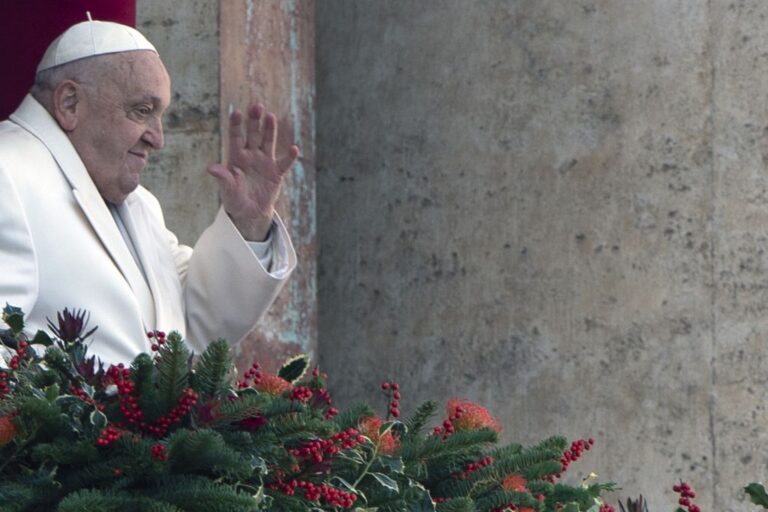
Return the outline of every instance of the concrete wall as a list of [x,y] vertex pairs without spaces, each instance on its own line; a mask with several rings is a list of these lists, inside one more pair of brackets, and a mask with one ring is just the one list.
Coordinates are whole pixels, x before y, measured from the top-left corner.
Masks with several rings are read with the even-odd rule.
[[291,143],[300,144],[302,157],[287,182],[278,208],[287,224],[299,257],[299,267],[260,325],[239,348],[238,366],[243,368],[258,359],[264,368],[275,369],[290,355],[300,352],[316,352],[314,177],[314,25],[314,4],[305,0],[273,0],[257,2],[249,0],[183,0],[137,0],[137,27],[156,45],[172,78],[172,102],[165,119],[166,148],[153,156],[143,183],[156,194],[163,205],[167,224],[183,243],[192,244],[213,219],[219,205],[217,183],[205,173],[208,163],[220,161],[227,152],[226,127],[230,106],[244,111],[251,101],[262,101],[278,115],[279,131],[278,152],[285,152]]
[[692,2],[595,0],[441,1],[324,0],[317,10],[317,127],[319,266],[319,339],[322,365],[333,377],[335,395],[344,403],[373,396],[382,378],[393,377],[403,385],[403,406],[409,410],[424,399],[461,396],[484,403],[504,422],[506,440],[532,442],[550,434],[596,437],[597,448],[570,470],[572,482],[592,471],[623,486],[622,496],[648,495],[652,511],[673,509],[672,485],[684,478],[700,492],[696,501],[704,510],[752,510],[740,488],[768,474],[766,397],[768,278],[764,252],[768,244],[768,95],[768,37],[764,31],[768,5],[758,0]]

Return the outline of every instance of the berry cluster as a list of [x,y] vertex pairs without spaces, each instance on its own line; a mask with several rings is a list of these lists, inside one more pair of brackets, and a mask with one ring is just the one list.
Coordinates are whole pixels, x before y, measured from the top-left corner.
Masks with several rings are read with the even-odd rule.
[[305,498],[310,501],[323,501],[330,506],[344,508],[351,508],[354,504],[357,498],[355,494],[343,491],[337,488],[324,484],[317,485],[307,481],[298,481],[298,487],[303,489]]
[[[340,410],[332,406],[332,399],[329,391],[321,385],[322,386],[314,390],[314,394],[313,407],[326,407],[325,419],[329,420],[338,415]],[[313,371],[313,377],[319,377],[320,373],[316,367]],[[323,374],[325,379],[328,375]]]
[[391,381],[383,381],[380,388],[392,398],[389,405],[388,415],[397,418],[400,416],[399,401],[400,399],[399,384],[395,382]]
[[297,386],[292,389],[291,394],[291,399],[294,400],[305,403],[311,399],[313,395],[313,391],[309,387],[303,386]]
[[462,480],[466,480],[470,475],[476,471],[485,467],[493,463],[493,459],[491,456],[487,456],[476,462],[471,462],[466,465],[464,471],[452,474],[452,478]]
[[15,355],[11,358],[8,364],[11,370],[17,370],[22,359],[26,356],[27,348],[29,345],[27,341],[21,340],[18,344]]
[[[505,512],[509,510],[515,512],[535,512],[535,509],[530,507],[519,507],[514,503],[511,502],[507,504],[497,507],[490,509],[490,512]],[[545,500],[545,496],[542,494],[540,494],[535,497],[540,502]]]
[[10,387],[8,382],[9,376],[8,372],[0,371],[0,398],[9,393],[10,391]]
[[95,400],[91,397],[82,389],[74,385],[70,385],[69,389],[68,389],[70,393],[79,398],[84,402],[95,407],[100,411],[104,411],[105,407],[103,404],[97,404]]
[[616,511],[615,507],[611,506],[611,505],[603,503],[599,508],[599,512],[616,512]]
[[152,445],[151,451],[152,457],[160,461],[163,461],[167,459],[168,454],[165,446],[159,443]]
[[178,403],[169,413],[162,417],[153,425],[142,426],[146,431],[159,437],[165,436],[169,427],[173,424],[179,422],[196,404],[198,399],[198,395],[192,388],[187,388],[178,401]]
[[236,385],[238,389],[245,389],[250,386],[249,381],[251,381],[255,387],[257,385],[261,382],[262,376],[260,369],[260,364],[255,361],[252,365],[243,375],[243,380],[236,380]]
[[561,467],[560,472],[555,475],[549,475],[546,479],[552,483],[560,478],[565,471],[569,468],[570,464],[576,461],[581,457],[583,453],[591,448],[595,442],[593,438],[589,438],[588,440],[583,439],[579,439],[572,442],[570,448],[565,450],[565,451],[560,459]]
[[282,479],[278,479],[276,482],[268,484],[267,486],[269,489],[276,490],[288,496],[292,496],[295,494],[295,490],[298,485],[298,480],[292,479],[286,483]]
[[447,439],[449,436],[455,432],[454,422],[462,417],[464,411],[462,407],[457,405],[453,414],[449,415],[449,417],[443,421],[442,427],[437,425],[433,430],[433,435],[438,436],[442,436],[443,439]]
[[357,444],[364,444],[366,440],[355,428],[349,428],[344,431],[339,432],[327,439],[307,441],[301,448],[294,449],[290,449],[289,453],[298,459],[306,461],[313,461],[318,464],[323,462],[326,458],[331,457],[337,454],[342,450],[354,448]]
[[160,347],[164,345],[166,341],[166,336],[165,332],[156,330],[147,332],[147,338],[154,341],[151,346],[151,351],[155,352],[159,351]]
[[96,442],[97,446],[107,446],[117,441],[121,436],[122,432],[113,426],[109,425],[103,429],[98,438]]
[[198,395],[191,388],[187,388],[178,401],[178,405],[151,425],[144,422],[144,414],[138,406],[137,400],[133,394],[135,387],[134,383],[130,380],[130,371],[122,363],[116,366],[111,366],[107,371],[107,375],[115,382],[120,400],[120,410],[130,425],[137,425],[141,430],[158,437],[163,437],[171,425],[180,421],[192,408],[197,403]]
[[673,491],[680,494],[680,497],[678,502],[681,507],[687,507],[688,512],[701,512],[700,507],[691,501],[696,495],[688,483],[682,482],[680,483],[682,484],[673,486]]

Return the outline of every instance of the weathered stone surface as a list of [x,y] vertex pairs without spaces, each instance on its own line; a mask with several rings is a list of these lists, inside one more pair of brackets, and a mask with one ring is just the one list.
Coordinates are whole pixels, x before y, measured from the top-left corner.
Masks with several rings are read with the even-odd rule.
[[[732,329],[762,338],[759,312],[763,280],[757,249],[765,236],[759,222],[768,210],[756,205],[750,226],[744,226],[740,192],[725,190],[726,181],[759,198],[760,187],[729,178],[731,165],[761,174],[762,159],[722,145],[734,135],[722,109],[741,123],[752,122],[748,140],[760,141],[762,108],[738,112],[721,99],[738,95],[726,83],[735,56],[725,50],[741,24],[723,3],[522,0],[514,2],[410,1],[388,2],[330,0],[318,8],[318,137],[319,323],[321,364],[333,377],[335,395],[345,403],[370,396],[385,376],[401,381],[406,410],[425,399],[463,396],[487,404],[506,426],[505,439],[531,442],[549,434],[597,437],[597,448],[572,469],[572,482],[592,471],[621,483],[624,495],[647,494],[653,511],[673,507],[671,486],[683,477],[700,490],[697,501],[705,510],[739,510],[738,490],[765,468],[766,458],[755,452],[746,472],[723,471],[728,446],[749,445],[743,427],[728,422],[746,414],[747,389],[736,386],[724,401],[720,381],[727,365],[738,374],[739,364],[721,362],[725,345],[746,349],[753,360],[764,348],[733,337]],[[738,269],[732,249],[752,260],[753,275],[742,277],[748,297],[728,300],[722,273]],[[747,87],[754,64],[746,63],[737,83]],[[748,299],[756,313],[737,322]],[[746,231],[732,243],[736,224]],[[747,427],[765,431],[759,421]]]
[[177,3],[139,0],[137,4],[137,26],[156,46],[172,79],[172,103],[166,115],[164,127],[167,146],[159,153],[154,155],[143,178],[143,184],[157,196],[163,205],[167,224],[177,235],[182,243],[193,244],[199,235],[212,220],[218,207],[218,195],[215,181],[205,173],[207,165],[220,160],[219,103],[219,64],[218,3],[210,0],[187,0],[182,10]]
[[[221,47],[221,111],[227,113],[231,107],[244,111],[250,103],[261,102],[279,117],[277,152],[281,157],[294,142],[301,148],[301,156],[286,180],[286,185],[278,207],[288,227],[299,258],[299,265],[277,302],[269,311],[262,323],[243,344],[239,360],[241,368],[257,359],[266,369],[275,370],[290,355],[300,352],[316,353],[316,265],[314,111],[314,2],[307,0],[240,0],[220,3]],[[226,124],[222,124],[222,149],[227,147]],[[221,116],[222,123],[226,123],[226,116]]]

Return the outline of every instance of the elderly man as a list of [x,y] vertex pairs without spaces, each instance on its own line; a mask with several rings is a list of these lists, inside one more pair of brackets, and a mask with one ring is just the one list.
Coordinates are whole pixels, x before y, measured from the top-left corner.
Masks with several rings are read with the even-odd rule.
[[154,47],[136,29],[113,23],[88,21],[71,27],[50,45],[39,66],[34,87],[10,119],[0,124],[0,299],[24,308],[29,331],[45,327],[46,320],[65,306],[86,307],[98,328],[90,350],[106,362],[128,361],[149,347],[146,331],[176,329],[182,331],[194,349],[202,350],[209,341],[221,336],[237,343],[252,329],[294,267],[296,259],[285,228],[273,209],[283,176],[300,154],[294,145],[282,159],[275,156],[277,118],[259,105],[250,107],[245,117],[237,111],[230,115],[230,147],[227,164],[213,164],[207,169],[219,184],[222,208],[193,249],[179,244],[175,236],[166,229],[158,201],[138,183],[149,154],[164,147],[162,117],[170,101],[170,78]]

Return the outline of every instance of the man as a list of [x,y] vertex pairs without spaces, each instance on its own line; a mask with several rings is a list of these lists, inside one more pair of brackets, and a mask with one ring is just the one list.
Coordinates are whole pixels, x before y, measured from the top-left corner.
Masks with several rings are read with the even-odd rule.
[[178,243],[176,237],[165,228],[162,212],[155,198],[138,183],[150,152],[163,148],[162,116],[170,101],[170,79],[154,47],[136,29],[113,23],[88,21],[71,27],[52,43],[40,63],[33,89],[9,120],[0,123],[0,299],[25,310],[28,330],[44,329],[47,319],[66,306],[89,309],[91,325],[98,325],[90,350],[107,363],[127,361],[149,348],[146,331],[179,329],[198,352],[218,336],[237,343],[252,329],[297,262],[285,228],[274,210],[283,176],[300,154],[294,145],[282,159],[275,158],[276,118],[260,105],[250,107],[245,118],[238,111],[230,115],[230,146],[227,163],[210,165],[208,171],[218,181],[222,206],[212,225],[203,234],[193,250]]

